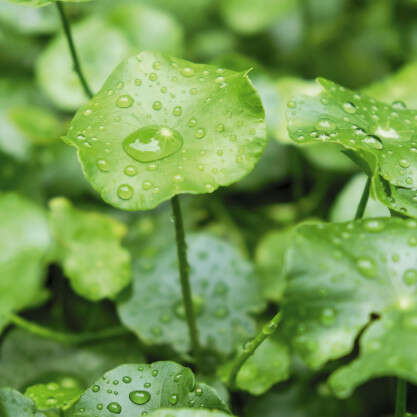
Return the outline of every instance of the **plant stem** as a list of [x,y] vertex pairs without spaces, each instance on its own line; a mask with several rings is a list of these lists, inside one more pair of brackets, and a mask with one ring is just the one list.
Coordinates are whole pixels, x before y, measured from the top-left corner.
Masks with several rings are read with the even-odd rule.
[[77,75],[80,81],[84,91],[88,98],[92,98],[93,94],[84,76],[80,63],[73,39],[69,22],[66,15],[65,11],[64,6],[61,1],[56,1],[56,5],[60,16],[61,21],[65,34],[70,51],[73,63],[73,68]]
[[115,327],[94,332],[87,332],[78,334],[61,332],[50,329],[29,321],[17,315],[13,314],[9,316],[10,321],[17,326],[41,337],[66,344],[79,344],[92,341],[100,340],[123,335],[128,334],[127,330],[121,326]]
[[407,386],[406,381],[398,377],[397,382],[396,402],[395,413],[395,417],[404,417],[406,412],[407,390]]
[[369,199],[370,187],[371,180],[369,176],[368,175],[367,180],[367,181],[364,188],[355,216],[355,220],[359,219],[363,217],[368,200]]
[[182,296],[192,349],[195,359],[198,365],[200,358],[200,348],[197,325],[192,301],[191,288],[189,277],[189,266],[187,258],[187,247],[185,237],[184,227],[179,198],[179,196],[175,196],[171,198],[172,211],[175,224],[176,238],[177,253],[179,265],[180,282],[181,284]]
[[268,337],[274,333],[280,321],[281,317],[281,313],[279,311],[263,328],[252,340],[246,343],[234,361],[232,369],[229,376],[229,383],[231,387],[235,387],[237,376],[240,370],[247,360],[254,354],[256,350]]

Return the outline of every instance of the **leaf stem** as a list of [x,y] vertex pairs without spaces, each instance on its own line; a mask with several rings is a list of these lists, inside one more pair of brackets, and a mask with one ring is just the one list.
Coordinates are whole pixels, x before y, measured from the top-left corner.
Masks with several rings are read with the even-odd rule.
[[406,412],[407,392],[407,384],[405,380],[398,377],[397,382],[396,402],[395,411],[395,417],[404,417]]
[[88,332],[76,334],[74,333],[67,333],[53,330],[29,321],[17,315],[13,314],[9,316],[10,321],[17,326],[31,333],[47,339],[53,340],[65,344],[79,344],[87,342],[100,340],[123,335],[128,334],[127,330],[121,326],[106,329],[94,332]]
[[179,265],[179,271],[182,294],[182,296],[192,349],[195,359],[198,365],[200,358],[200,348],[197,325],[192,301],[191,288],[189,276],[189,266],[187,258],[187,247],[185,239],[185,234],[182,214],[180,205],[179,196],[173,196],[171,200],[172,211],[175,224],[176,238],[177,253]]
[[69,22],[65,12],[64,6],[61,1],[55,1],[60,17],[61,21],[65,34],[70,51],[73,63],[73,68],[77,75],[79,79],[85,93],[89,98],[93,97],[93,93],[88,84],[82,70],[78,56],[73,39]]
[[237,376],[242,367],[249,358],[254,354],[256,350],[268,337],[274,333],[277,328],[281,318],[281,314],[279,311],[262,329],[252,340],[246,343],[234,361],[232,369],[229,375],[229,383],[231,387],[235,387]]
[[369,176],[368,175],[367,180],[361,197],[355,216],[355,220],[360,219],[363,217],[365,210],[369,197],[371,180]]

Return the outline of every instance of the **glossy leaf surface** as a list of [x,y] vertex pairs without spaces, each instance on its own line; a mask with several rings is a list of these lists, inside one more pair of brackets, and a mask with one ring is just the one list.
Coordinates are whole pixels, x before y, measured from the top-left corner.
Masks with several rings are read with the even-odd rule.
[[34,403],[28,398],[24,396],[20,393],[10,388],[0,388],[0,411],[2,417],[46,417],[43,413],[37,411]]

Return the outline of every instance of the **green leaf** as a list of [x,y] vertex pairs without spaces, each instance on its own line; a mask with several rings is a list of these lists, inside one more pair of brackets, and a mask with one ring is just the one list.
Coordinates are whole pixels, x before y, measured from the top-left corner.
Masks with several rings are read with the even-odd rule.
[[[416,111],[406,109],[402,103],[394,103],[393,107],[379,102],[372,98],[356,93],[325,79],[319,79],[322,89],[320,95],[313,97],[304,97],[288,103],[288,125],[290,136],[299,144],[320,142],[337,143],[354,152],[368,164],[373,173],[373,188],[377,197],[392,209],[415,216],[417,211],[411,197],[398,202],[392,194],[400,193],[402,189],[414,196],[413,190],[417,183],[417,143],[414,138],[416,131]],[[384,180],[396,190],[382,190],[377,183]],[[380,195],[385,193],[385,198]]]
[[0,194],[0,274],[1,278],[0,283],[0,332],[8,322],[8,315],[32,305],[40,295],[43,286],[44,270],[46,263],[46,256],[50,242],[49,228],[45,211],[35,203],[17,194],[11,193]]
[[[359,359],[365,368],[355,377],[339,379],[331,385],[337,395],[345,396],[358,384],[372,377],[385,375],[403,376],[416,383],[415,363],[417,359],[407,341],[417,337],[417,328],[414,321],[417,301],[417,221],[397,218],[377,218],[337,224],[304,225],[297,229],[294,242],[287,255],[287,287],[283,301],[283,320],[281,331],[284,337],[288,338],[296,353],[300,355],[310,367],[318,368],[328,361],[342,357],[352,350],[356,337],[367,327],[360,341],[362,347]],[[396,357],[396,368],[389,365],[391,357]],[[368,342],[379,338],[382,343],[378,346]],[[371,321],[376,314],[379,320]]]
[[26,389],[25,396],[29,397],[35,404],[38,410],[43,411],[51,409],[67,409],[80,397],[83,391],[83,388],[80,383],[75,379],[68,376],[57,381],[50,382],[46,384],[39,384],[31,386]]
[[409,108],[417,108],[417,84],[414,75],[417,69],[417,61],[413,61],[404,66],[397,72],[387,77],[381,81],[378,81],[372,84],[363,90],[364,93],[378,100],[388,103],[399,101],[404,102]]
[[31,400],[27,398],[18,392],[10,388],[0,388],[0,412],[2,417],[45,417],[45,415],[41,413],[37,412],[34,404]]
[[261,239],[256,249],[255,258],[256,265],[260,274],[264,297],[271,301],[280,301],[285,288],[285,273],[283,268],[284,264],[284,257],[288,247],[292,240],[294,228],[293,226],[283,229],[270,231]]
[[[264,303],[261,297],[257,279],[252,267],[234,248],[227,243],[211,236],[200,234],[188,238],[188,257],[191,268],[190,277],[201,345],[208,349],[213,349],[224,354],[230,354],[238,346],[254,334],[255,324],[249,314],[263,309]],[[118,303],[118,312],[123,324],[137,334],[139,338],[148,344],[158,344],[167,343],[180,352],[186,352],[189,348],[189,336],[185,318],[178,275],[177,257],[174,241],[171,246],[156,254],[153,259],[141,258],[134,266],[133,290],[120,299]]]
[[[55,2],[59,0],[7,0],[9,1],[20,5],[38,7],[46,6],[47,5]],[[60,1],[67,2],[81,2],[92,1],[90,0],[62,0]]]
[[297,7],[298,5],[296,0],[283,0],[279,1],[273,0],[259,0],[257,3],[250,0],[225,0],[220,3],[222,15],[229,26],[240,33],[247,34],[252,34],[260,31],[266,28],[275,22],[286,16],[289,11]]
[[139,346],[132,337],[121,337],[103,340],[99,342],[93,342],[79,346],[70,346],[40,337],[19,329],[15,329],[7,333],[1,347],[0,356],[0,378],[3,384],[18,389],[23,389],[32,384],[46,383],[52,379],[70,377],[75,378],[86,387],[91,384],[106,371],[123,363],[139,362],[144,359]]
[[[130,46],[128,41],[118,29],[98,17],[94,16],[72,26],[74,39],[85,76],[94,92],[98,90],[116,65],[129,54]],[[82,88],[76,73],[74,72],[67,42],[63,33],[54,38],[40,56],[36,68],[36,75],[40,85],[55,105],[64,110],[74,110],[86,102],[85,94]]]
[[129,210],[149,210],[178,193],[207,193],[237,181],[251,171],[261,154],[266,143],[263,108],[258,96],[246,74],[193,63],[156,53],[143,52],[122,62],[109,77],[100,91],[90,102],[79,110],[72,122],[66,141],[76,147],[87,178],[107,203],[119,208]]
[[[290,357],[288,347],[283,343],[270,337],[264,341],[257,349],[253,355],[248,359],[238,373],[236,380],[237,387],[243,390],[247,391],[253,395],[260,395],[266,392],[275,384],[289,378]],[[233,359],[221,367],[218,372],[224,381],[228,381],[234,363]]]
[[184,45],[184,33],[182,28],[177,21],[167,14],[156,8],[150,7],[140,3],[115,4],[116,5],[109,15],[109,20],[112,24],[120,29],[127,37],[131,43],[138,50],[151,50],[171,54],[177,56],[182,56]]
[[[331,209],[330,218],[332,222],[341,222],[348,221],[354,218],[360,200],[366,183],[367,178],[365,174],[359,174],[351,178],[338,195]],[[363,217],[367,218],[376,217],[390,217],[390,213],[387,207],[377,200],[376,200],[370,196]]]
[[170,407],[180,408],[189,407],[215,409],[227,411],[227,407],[212,388],[204,384],[196,385],[194,375],[191,370],[173,362],[155,362],[151,364],[136,364],[123,365],[108,372],[86,391],[67,413],[65,417],[89,417],[99,410],[102,417],[113,417],[115,413],[123,417],[128,417],[152,411],[159,408]]
[[59,246],[59,252],[58,257],[63,266],[64,271],[76,293],[92,301],[96,301],[105,298],[113,298],[125,287],[129,284],[131,277],[131,266],[129,252],[121,246],[121,241],[126,232],[125,225],[101,213],[81,211],[73,207],[69,201],[63,198],[55,198],[50,203],[51,214],[50,212],[51,225],[54,236]]
[[201,409],[202,410],[184,409],[179,409],[175,410],[171,408],[167,409],[160,409],[155,411],[150,414],[150,417],[232,417],[231,415],[220,411],[205,410]]

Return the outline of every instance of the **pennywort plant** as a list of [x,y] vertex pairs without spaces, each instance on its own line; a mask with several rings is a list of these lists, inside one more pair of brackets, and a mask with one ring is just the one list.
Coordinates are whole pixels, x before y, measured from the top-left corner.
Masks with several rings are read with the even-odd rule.
[[[417,110],[408,109],[401,96],[404,74],[413,73],[414,66],[381,83],[356,92],[321,77],[316,82],[284,75],[273,81],[273,75],[250,70],[250,59],[223,57],[214,65],[182,60],[184,31],[175,19],[148,5],[126,1],[71,26],[66,2],[47,0],[13,0],[19,5],[54,8],[62,30],[41,55],[35,67],[36,79],[59,110],[76,112],[64,126],[45,104],[21,104],[11,109],[9,121],[38,146],[52,143],[46,138],[59,136],[76,151],[87,186],[107,204],[98,208],[94,203],[76,204],[66,197],[53,196],[45,206],[18,192],[0,193],[0,284],[0,331],[4,332],[0,350],[0,417],[125,417],[149,415],[155,417],[224,417],[232,414],[323,417],[361,415],[349,399],[362,384],[380,377],[396,377],[395,417],[407,417],[408,383],[417,384],[417,193]],[[275,22],[302,21],[302,47],[314,48],[315,37],[309,37],[315,17],[311,2],[246,1],[224,0],[217,10],[228,26],[249,39]],[[222,200],[211,194],[225,186],[238,192],[277,180],[283,170],[291,179],[291,203],[269,204],[255,217],[256,240],[242,229]],[[320,219],[322,200],[335,184],[321,172],[334,169],[345,173],[360,170],[339,196],[327,222]],[[214,39],[234,43],[227,33],[215,30],[200,34],[198,42],[208,56]],[[203,211],[210,210],[223,221],[209,226]],[[250,224],[252,212],[243,210],[235,216]],[[183,2],[171,1],[177,13],[185,13]],[[245,403],[243,391],[261,398]],[[23,159],[27,148],[8,150]],[[64,325],[70,315],[84,325]],[[87,0],[79,0],[75,11],[88,7]],[[260,217],[269,217],[268,227],[261,227]],[[308,165],[319,165],[310,179]],[[45,314],[37,308],[48,302],[50,306]],[[249,182],[239,182],[256,168]],[[202,16],[210,9],[202,0]],[[35,308],[29,319],[22,311]],[[269,33],[280,40],[280,29]],[[253,77],[264,103],[249,76]],[[415,99],[404,93],[405,102]]]

